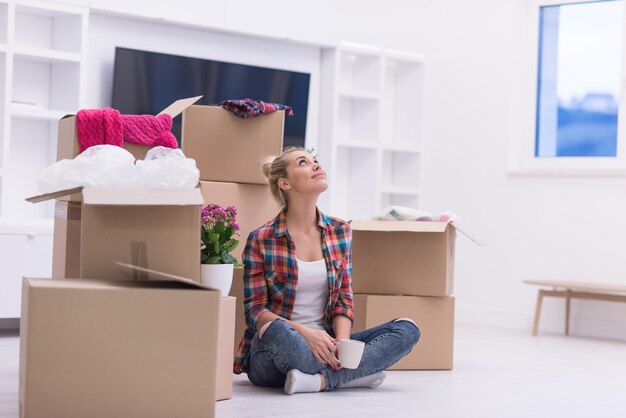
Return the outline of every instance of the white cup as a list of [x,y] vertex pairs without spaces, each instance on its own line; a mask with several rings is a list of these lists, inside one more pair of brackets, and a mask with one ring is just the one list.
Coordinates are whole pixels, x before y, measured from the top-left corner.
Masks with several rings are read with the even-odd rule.
[[342,368],[355,369],[359,366],[364,351],[365,343],[361,341],[348,339],[341,339],[339,347],[339,362]]

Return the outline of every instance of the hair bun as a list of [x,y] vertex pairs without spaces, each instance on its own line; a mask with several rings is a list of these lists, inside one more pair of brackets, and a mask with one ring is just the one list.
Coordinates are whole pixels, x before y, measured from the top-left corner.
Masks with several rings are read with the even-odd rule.
[[266,178],[269,178],[270,173],[272,164],[277,157],[278,156],[273,155],[265,158],[262,167],[263,174],[264,174]]

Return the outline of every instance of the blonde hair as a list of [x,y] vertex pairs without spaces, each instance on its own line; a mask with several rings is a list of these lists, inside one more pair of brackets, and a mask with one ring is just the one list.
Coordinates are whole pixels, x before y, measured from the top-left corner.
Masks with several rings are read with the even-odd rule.
[[286,192],[279,187],[278,182],[279,178],[287,178],[287,169],[289,162],[286,157],[289,153],[296,151],[307,151],[302,147],[288,146],[290,147],[285,148],[281,154],[277,156],[270,156],[266,158],[262,166],[262,170],[268,181],[273,198],[280,204],[282,208],[287,208],[288,204],[288,197]]

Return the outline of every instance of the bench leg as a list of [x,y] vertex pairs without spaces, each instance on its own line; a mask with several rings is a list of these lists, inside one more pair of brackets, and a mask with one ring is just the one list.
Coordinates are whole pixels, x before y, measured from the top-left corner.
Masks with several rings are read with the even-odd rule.
[[572,291],[567,290],[566,301],[566,306],[565,327],[565,335],[568,336],[569,334],[570,311],[571,292]]
[[538,329],[540,317],[541,315],[542,303],[544,295],[544,290],[540,289],[538,292],[538,295],[536,307],[534,323],[532,336],[536,336],[538,333]]

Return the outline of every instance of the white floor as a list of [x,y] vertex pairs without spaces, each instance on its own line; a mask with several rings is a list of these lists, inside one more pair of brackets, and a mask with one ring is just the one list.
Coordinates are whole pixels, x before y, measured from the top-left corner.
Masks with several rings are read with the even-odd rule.
[[[543,334],[533,338],[528,332],[464,325],[456,328],[455,367],[453,371],[407,372],[387,372],[387,380],[378,389],[348,389],[325,393],[286,395],[279,390],[253,387],[244,376],[235,376],[234,397],[230,400],[217,402],[217,417],[347,417],[481,417],[626,417],[626,343]],[[17,417],[18,337],[0,333],[0,417]]]

